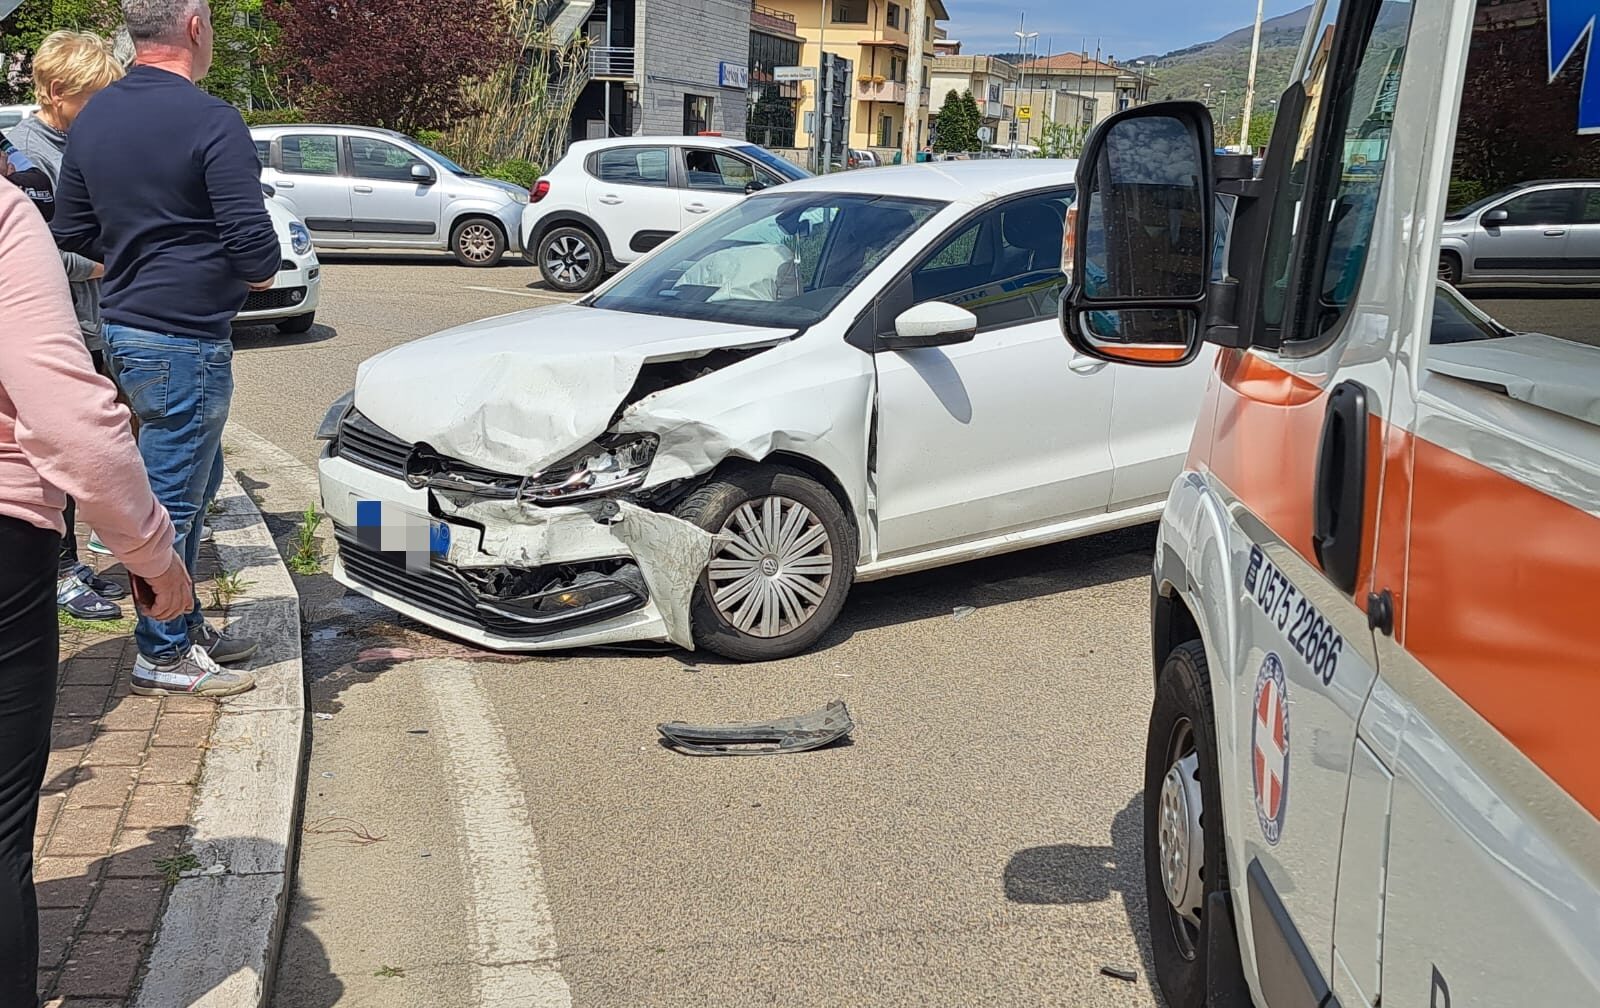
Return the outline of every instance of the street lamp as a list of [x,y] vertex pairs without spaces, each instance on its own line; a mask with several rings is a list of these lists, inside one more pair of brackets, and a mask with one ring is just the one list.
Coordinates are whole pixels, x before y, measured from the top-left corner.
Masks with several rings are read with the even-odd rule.
[[[1028,42],[1038,39],[1039,32],[1025,32],[1025,13],[1019,16],[1019,29],[1012,34],[1019,39],[1017,51],[1022,63],[1019,79],[1019,89],[1022,93],[1021,102],[1031,106],[1031,92],[1026,91],[1027,53]],[[1015,157],[1017,142],[1017,123],[1014,119],[1012,131],[1012,156]],[[1028,125],[1031,133],[1031,117]]]
[[1211,107],[1211,93],[1212,85],[1208,83],[1202,85],[1204,92],[1204,103],[1208,109]]
[[1139,92],[1136,97],[1135,105],[1146,103],[1147,97],[1145,79],[1145,72],[1146,60],[1135,60],[1136,65],[1139,69]]

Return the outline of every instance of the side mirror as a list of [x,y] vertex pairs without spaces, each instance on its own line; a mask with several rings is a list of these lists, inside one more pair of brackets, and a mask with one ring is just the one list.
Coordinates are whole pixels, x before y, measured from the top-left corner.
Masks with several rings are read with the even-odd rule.
[[272,186],[263,182],[261,185],[264,197],[271,198],[276,196],[276,189]]
[[953,345],[972,341],[978,324],[977,317],[970,311],[944,302],[930,301],[913,306],[895,318],[895,334],[878,337],[877,348],[886,351],[897,351]]
[[1506,225],[1510,218],[1508,211],[1496,208],[1485,212],[1480,218],[1480,225],[1486,228],[1496,228]]
[[410,173],[412,180],[420,185],[433,185],[437,180],[436,174],[430,166],[422,163],[416,163],[411,166]]
[[1068,340],[1079,352],[1099,360],[1150,366],[1176,366],[1188,363],[1199,352],[1215,242],[1215,180],[1213,127],[1208,110],[1199,102],[1169,102],[1132,108],[1110,118],[1089,138],[1077,169],[1077,203],[1068,211],[1063,242],[1062,270],[1071,278],[1069,293],[1061,302],[1061,325]]
[[753,178],[747,182],[744,188],[745,195],[750,195],[767,187],[758,180]]

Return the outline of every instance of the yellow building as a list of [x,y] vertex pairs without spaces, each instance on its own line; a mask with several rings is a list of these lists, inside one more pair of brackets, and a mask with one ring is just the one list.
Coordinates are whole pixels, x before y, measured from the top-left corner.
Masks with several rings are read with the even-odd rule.
[[[922,26],[910,26],[912,6],[899,0],[762,0],[763,5],[776,8],[794,16],[797,32],[802,39],[801,66],[818,68],[823,50],[852,61],[849,148],[874,150],[887,162],[900,148],[904,134],[911,30],[919,27],[923,35],[923,87],[919,109],[909,129],[918,149],[927,143],[931,76],[937,25],[949,17],[942,0],[927,0],[928,17]],[[817,80],[803,81],[797,119],[796,145],[809,148],[814,142],[807,125],[816,107]]]

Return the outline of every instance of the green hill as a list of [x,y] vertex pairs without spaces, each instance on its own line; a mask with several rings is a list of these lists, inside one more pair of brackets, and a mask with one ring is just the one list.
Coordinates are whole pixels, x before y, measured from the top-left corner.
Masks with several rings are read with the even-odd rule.
[[[1225,109],[1229,118],[1237,118],[1248,77],[1252,27],[1248,25],[1219,39],[1160,55],[1137,57],[1146,61],[1154,81],[1150,92],[1152,100],[1183,99],[1205,100],[1209,83],[1211,103],[1219,120]],[[1285,88],[1312,8],[1308,6],[1294,12],[1264,21],[1257,74],[1256,109],[1264,111]]]

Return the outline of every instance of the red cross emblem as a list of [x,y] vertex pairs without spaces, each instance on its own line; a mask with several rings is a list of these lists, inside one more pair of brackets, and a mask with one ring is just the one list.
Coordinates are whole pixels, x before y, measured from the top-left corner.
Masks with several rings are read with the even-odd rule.
[[1289,720],[1285,677],[1282,662],[1275,653],[1267,653],[1258,674],[1254,696],[1252,732],[1254,798],[1260,828],[1269,844],[1276,845],[1280,839],[1286,816],[1290,749]]

